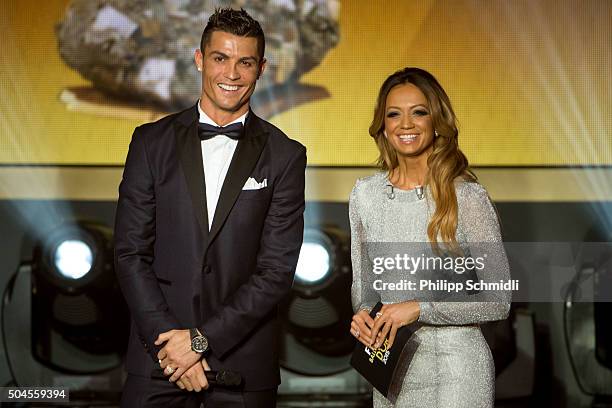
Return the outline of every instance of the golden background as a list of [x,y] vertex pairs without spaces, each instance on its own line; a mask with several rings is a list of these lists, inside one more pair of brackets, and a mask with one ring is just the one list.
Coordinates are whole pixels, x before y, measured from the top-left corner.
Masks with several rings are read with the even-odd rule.
[[[574,1],[567,0],[447,1],[377,1],[356,0],[340,2],[341,39],[337,47],[331,50],[321,64],[302,78],[301,83],[323,86],[331,93],[330,98],[310,102],[273,116],[272,122],[308,147],[309,165],[354,166],[371,165],[376,157],[376,150],[367,132],[379,86],[390,73],[405,66],[418,66],[433,73],[449,93],[460,122],[460,144],[473,165],[518,166],[612,165],[612,88],[609,71],[612,61],[612,2],[606,0]],[[117,118],[113,111],[92,113],[68,110],[60,95],[65,88],[89,85],[76,72],[67,67],[59,57],[54,27],[64,16],[67,0],[3,0],[0,4],[0,23],[3,29],[0,41],[1,103],[0,164],[123,164],[133,128],[143,121]]]

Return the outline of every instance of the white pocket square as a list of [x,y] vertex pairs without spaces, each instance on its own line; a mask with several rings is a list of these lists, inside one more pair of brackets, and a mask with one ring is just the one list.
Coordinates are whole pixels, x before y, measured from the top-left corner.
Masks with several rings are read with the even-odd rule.
[[243,190],[258,190],[267,187],[267,178],[264,178],[261,182],[257,182],[257,180],[252,177],[249,177],[246,182],[242,189]]

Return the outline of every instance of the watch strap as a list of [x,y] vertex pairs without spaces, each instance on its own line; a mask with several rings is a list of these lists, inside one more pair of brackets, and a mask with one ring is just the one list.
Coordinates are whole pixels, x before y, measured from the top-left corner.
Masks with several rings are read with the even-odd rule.
[[192,340],[197,336],[201,335],[197,329],[195,328],[190,328],[189,331],[190,335],[190,339]]

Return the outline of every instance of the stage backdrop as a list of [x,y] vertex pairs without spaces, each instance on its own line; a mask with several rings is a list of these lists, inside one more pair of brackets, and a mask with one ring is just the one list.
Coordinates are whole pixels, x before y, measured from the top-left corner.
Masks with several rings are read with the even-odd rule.
[[[309,164],[325,166],[361,166],[373,164],[377,153],[367,132],[378,89],[385,77],[401,67],[414,66],[430,70],[448,91],[460,121],[460,144],[473,165],[524,166],[612,165],[612,86],[610,80],[612,24],[612,2],[608,0],[405,1],[236,0],[262,22],[268,38],[269,69],[258,86],[255,110],[308,147]],[[191,59],[205,22],[215,5],[228,5],[230,1],[186,0],[4,0],[0,2],[1,37],[0,42],[0,164],[63,164],[122,165],[133,127],[195,103],[200,84]]]

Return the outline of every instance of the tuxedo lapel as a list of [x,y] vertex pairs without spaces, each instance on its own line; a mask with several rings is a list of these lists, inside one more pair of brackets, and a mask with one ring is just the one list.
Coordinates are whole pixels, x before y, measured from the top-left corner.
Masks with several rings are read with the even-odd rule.
[[245,183],[252,172],[259,158],[267,140],[268,135],[261,125],[260,120],[252,111],[249,111],[245,125],[245,134],[243,138],[239,140],[222,187],[209,236],[208,242],[211,243],[219,232],[230,212]]
[[178,154],[191,198],[194,212],[200,226],[204,240],[204,248],[208,247],[208,236],[209,236],[206,194],[206,191],[200,140],[198,136],[198,113],[197,106],[180,114],[175,124],[175,134]]

